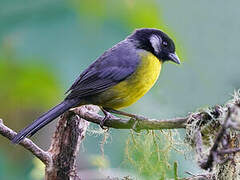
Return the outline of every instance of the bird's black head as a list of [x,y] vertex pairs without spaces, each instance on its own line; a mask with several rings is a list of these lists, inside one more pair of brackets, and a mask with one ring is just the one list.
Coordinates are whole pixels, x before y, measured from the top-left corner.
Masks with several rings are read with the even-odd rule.
[[180,64],[180,61],[178,57],[175,52],[175,46],[173,40],[169,37],[163,32],[157,29],[143,28],[142,29],[138,29],[132,34],[127,38],[131,40],[133,40],[135,44],[136,42],[136,47],[142,49],[149,51],[156,56],[159,60],[164,61],[170,60],[178,64]]

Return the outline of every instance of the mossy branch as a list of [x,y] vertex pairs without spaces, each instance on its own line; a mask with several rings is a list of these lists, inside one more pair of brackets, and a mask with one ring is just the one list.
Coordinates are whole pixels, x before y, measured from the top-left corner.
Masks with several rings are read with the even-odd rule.
[[[205,173],[208,175],[199,175],[205,177],[211,177],[211,179],[239,179],[240,169],[238,164],[240,164],[240,155],[239,151],[240,137],[239,131],[240,123],[240,103],[239,92],[234,95],[234,99],[223,106],[218,106],[193,113],[183,118],[178,118],[163,120],[152,119],[137,115],[133,118],[127,119],[117,117],[113,117],[105,121],[104,126],[111,128],[122,129],[133,129],[137,131],[145,129],[159,130],[160,129],[169,129],[186,128],[186,142],[192,145],[195,150],[199,165],[202,169],[206,169],[211,172]],[[63,115],[58,122],[52,141],[51,146],[48,151],[44,151],[27,138],[20,144],[43,162],[46,166],[46,174],[45,179],[80,179],[75,169],[76,157],[80,145],[85,136],[86,130],[89,124],[87,121],[99,124],[102,121],[103,117],[98,114],[99,108],[95,106],[89,105],[73,109]],[[0,119],[0,134],[9,139],[10,140],[14,137],[16,133],[4,125]]]
[[[117,117],[112,117],[108,119],[104,122],[104,126],[111,128],[120,129],[130,129],[137,130],[137,131],[146,129],[150,130],[170,129],[185,128],[188,120],[190,116],[185,117],[181,118],[165,119],[167,120],[161,119],[153,119],[149,118],[139,115],[135,115],[134,114],[135,118],[126,119]],[[80,112],[78,107],[72,110],[75,113],[80,117],[90,122],[97,123],[95,124],[100,124],[104,117],[96,113],[88,111],[83,113],[81,110]]]

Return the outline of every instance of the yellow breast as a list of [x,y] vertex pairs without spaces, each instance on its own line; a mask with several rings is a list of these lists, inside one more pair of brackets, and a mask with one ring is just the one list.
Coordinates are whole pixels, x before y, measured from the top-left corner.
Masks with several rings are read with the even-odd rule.
[[101,95],[107,97],[108,101],[105,101],[101,106],[117,109],[121,108],[126,107],[134,103],[150,90],[151,88],[155,83],[158,77],[161,70],[161,68],[162,62],[158,59],[151,53],[144,51],[140,53],[141,59],[141,60],[136,70],[130,77],[116,85],[111,88]]

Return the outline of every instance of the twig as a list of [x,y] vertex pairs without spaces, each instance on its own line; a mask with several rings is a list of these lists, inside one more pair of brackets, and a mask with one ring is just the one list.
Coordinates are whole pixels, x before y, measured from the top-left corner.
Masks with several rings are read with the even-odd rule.
[[[136,119],[132,118],[128,119],[125,119],[117,117],[112,117],[104,122],[104,126],[112,128],[121,129],[132,129],[134,128],[138,130],[147,129],[151,129],[155,130],[160,129],[170,129],[185,128],[186,124],[187,121],[189,117],[179,118],[170,119],[166,120],[160,120],[148,118],[141,116],[138,115]],[[79,108],[75,108],[73,111],[79,116],[84,119],[90,122],[97,123],[95,124],[100,124],[102,120],[104,117],[96,113],[88,111],[84,112],[84,113],[79,111]]]
[[203,145],[201,131],[199,130],[197,130],[195,136],[196,150],[196,154],[199,156],[198,161],[200,163],[203,157],[202,156],[202,149]]
[[218,155],[222,155],[236,153],[240,151],[240,148],[234,148],[230,149],[226,149],[220,150],[216,153],[218,153]]
[[[22,146],[26,149],[28,150],[34,155],[41,160],[44,164],[48,165],[51,161],[51,158],[49,153],[45,151],[44,151],[31,141],[30,139],[26,138],[19,144]],[[15,132],[3,124],[3,122],[0,118],[0,134],[7,138],[7,139],[11,140],[16,134],[16,132]]]
[[204,174],[200,174],[194,175],[193,173],[189,172],[185,172],[185,173],[190,175],[191,177],[179,179],[182,180],[216,180],[214,176],[215,175],[210,173]]
[[[226,133],[226,130],[230,127],[231,123],[231,117],[232,109],[230,108],[229,107],[223,124],[218,134],[217,135],[213,145],[211,149],[210,150],[209,154],[206,161],[203,161],[200,165],[200,167],[206,170],[210,169],[211,170],[213,166],[214,161],[216,162],[218,161],[217,157],[220,155],[229,154],[235,153],[240,151],[240,148],[226,149],[218,150],[219,147],[222,142],[223,138]],[[226,145],[225,145],[222,146],[225,148],[227,147]],[[225,162],[224,160],[223,162]]]
[[174,165],[174,180],[178,180],[178,164],[175,160]]

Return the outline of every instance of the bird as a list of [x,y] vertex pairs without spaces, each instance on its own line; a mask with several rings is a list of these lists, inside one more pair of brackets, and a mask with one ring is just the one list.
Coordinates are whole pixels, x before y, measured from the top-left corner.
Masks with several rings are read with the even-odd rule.
[[140,28],[133,32],[123,40],[118,43],[111,48],[107,50],[99,57],[87,68],[80,74],[71,86],[66,93],[67,94],[63,101],[42,115],[25,128],[19,132],[12,138],[12,143],[19,144],[25,137],[34,135],[39,130],[69,109],[85,105],[91,104],[99,106],[105,115],[100,124],[102,128],[104,124],[104,121],[110,117],[111,113],[118,113],[129,116],[132,115],[118,110],[131,105],[137,101],[150,90],[157,80],[164,62],[169,61],[180,64],[180,60],[176,53],[174,41],[165,33],[161,30],[152,28]]

